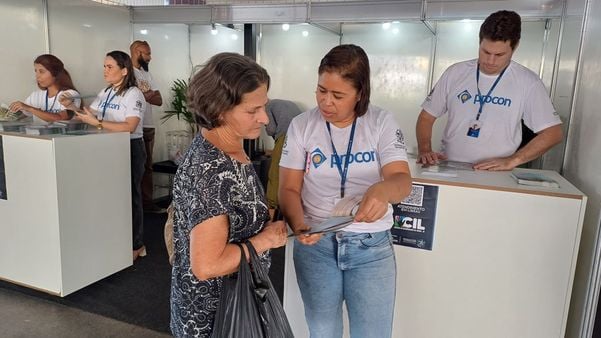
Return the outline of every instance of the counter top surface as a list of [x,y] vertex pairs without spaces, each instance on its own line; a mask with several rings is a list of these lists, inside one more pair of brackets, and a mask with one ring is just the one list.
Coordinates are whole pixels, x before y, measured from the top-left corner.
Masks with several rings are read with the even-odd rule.
[[544,170],[520,168],[513,169],[516,171],[523,172],[532,172],[542,174],[558,182],[560,187],[558,188],[537,186],[533,186],[518,184],[511,174],[511,171],[498,171],[468,170],[458,169],[440,172],[435,172],[431,171],[427,168],[422,168],[421,164],[417,164],[415,158],[409,157],[409,163],[414,183],[423,183],[427,184],[461,186],[472,188],[523,193],[582,199],[584,194],[572,184],[555,171],[549,170]]
[[26,138],[32,138],[44,140],[48,140],[50,141],[56,138],[60,138],[71,137],[92,135],[107,134],[122,133],[120,132],[114,132],[103,130],[91,129],[86,130],[81,130],[69,131],[63,134],[57,134],[35,135],[27,134],[19,132],[10,132],[0,131],[0,135],[13,136],[21,137]]

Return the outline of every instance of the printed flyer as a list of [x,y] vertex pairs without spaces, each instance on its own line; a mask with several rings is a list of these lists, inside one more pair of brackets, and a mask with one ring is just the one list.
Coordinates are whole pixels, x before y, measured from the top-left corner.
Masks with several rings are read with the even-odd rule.
[[399,204],[393,206],[394,210],[393,212],[394,222],[392,229],[393,240],[394,244],[432,251],[433,244],[437,206],[438,186],[434,186],[418,184],[413,184],[411,193]]

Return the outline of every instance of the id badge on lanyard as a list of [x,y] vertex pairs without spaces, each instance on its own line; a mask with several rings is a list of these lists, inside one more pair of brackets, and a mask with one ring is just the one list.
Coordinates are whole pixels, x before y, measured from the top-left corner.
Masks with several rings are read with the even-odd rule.
[[470,121],[467,133],[468,137],[478,138],[481,131],[483,127],[483,123],[480,119],[484,106],[486,102],[487,98],[489,98],[502,77],[508,66],[504,68],[501,72],[497,77],[488,92],[484,98],[481,94],[479,87],[479,65],[478,63],[476,74],[476,81],[478,97],[480,106],[475,120]]

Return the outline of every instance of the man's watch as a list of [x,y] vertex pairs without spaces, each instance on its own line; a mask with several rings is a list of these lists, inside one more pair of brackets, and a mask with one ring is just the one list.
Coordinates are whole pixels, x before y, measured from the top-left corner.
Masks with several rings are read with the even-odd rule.
[[103,128],[102,121],[99,121],[98,125],[96,126],[98,130],[102,130]]

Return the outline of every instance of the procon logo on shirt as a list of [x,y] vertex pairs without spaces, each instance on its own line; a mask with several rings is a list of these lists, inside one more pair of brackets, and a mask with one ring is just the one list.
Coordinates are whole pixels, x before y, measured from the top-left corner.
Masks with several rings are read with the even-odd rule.
[[[474,104],[483,104],[481,103],[500,105],[510,107],[511,105],[511,99],[509,98],[495,96],[476,94],[472,102]],[[457,98],[463,103],[465,103],[471,99],[472,97],[468,90],[464,90],[457,95]]]
[[457,98],[461,100],[462,103],[464,103],[472,98],[472,95],[466,90],[463,91],[457,95]]
[[[118,110],[120,109],[120,105],[116,103],[109,103],[107,106],[107,108],[111,109]],[[102,102],[99,108],[102,109],[105,107],[106,103],[104,102]]]
[[[375,151],[368,151],[362,152],[361,151],[354,153],[350,153],[348,163],[367,163],[371,162],[376,161],[376,156]],[[327,161],[328,157],[318,148],[317,148],[310,153],[310,160],[314,167],[317,168]],[[347,154],[341,155],[336,155],[332,154],[329,156],[330,162],[330,168],[337,167],[339,162],[342,166],[346,161]]]
[[314,167],[317,168],[323,163],[325,162],[327,158],[323,152],[318,148],[315,149],[315,150],[311,152],[311,155],[310,159],[313,164]]

